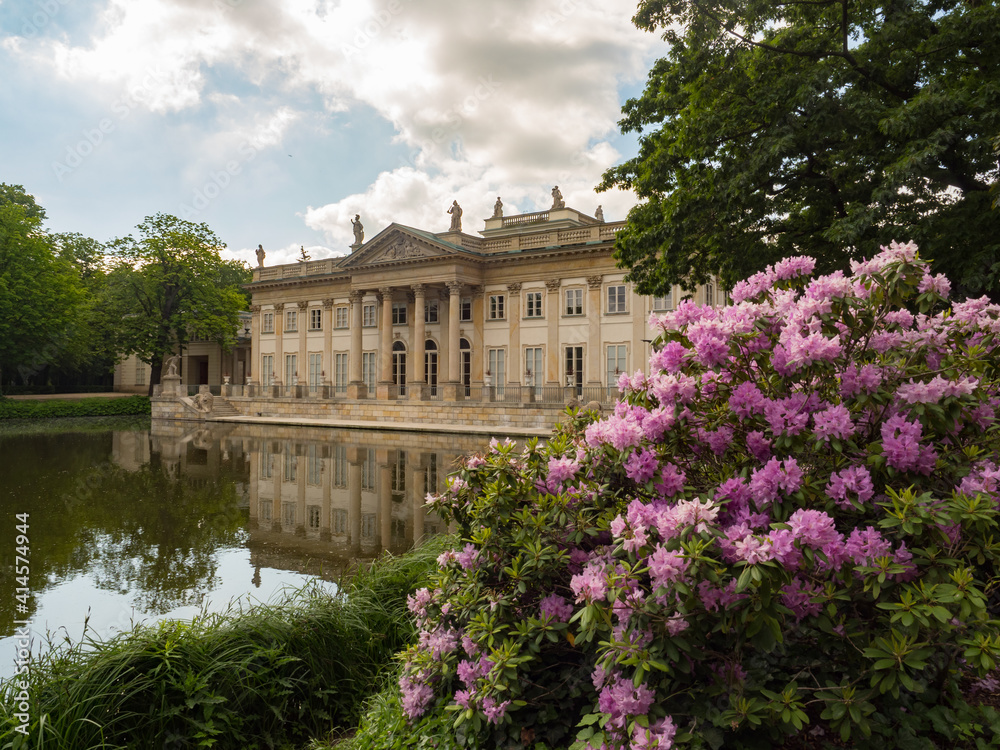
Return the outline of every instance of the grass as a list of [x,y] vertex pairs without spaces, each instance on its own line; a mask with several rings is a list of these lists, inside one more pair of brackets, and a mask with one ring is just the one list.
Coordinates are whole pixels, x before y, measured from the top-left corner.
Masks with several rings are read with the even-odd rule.
[[415,636],[406,608],[406,598],[436,565],[436,556],[453,540],[439,537],[402,557],[385,556],[347,581],[337,596],[307,585],[277,604],[235,607],[222,614],[205,614],[190,622],[168,621],[157,626],[139,626],[106,642],[85,637],[81,642],[54,644],[32,665],[28,687],[31,721],[27,738],[15,731],[14,700],[17,685],[12,679],[0,687],[0,748],[44,750],[82,750],[120,748],[299,748],[312,737],[326,737],[357,725],[366,699],[380,687],[396,653]]
[[0,419],[0,437],[74,432],[78,433],[93,432],[150,430],[150,415],[119,415],[104,417],[73,417],[38,419]]

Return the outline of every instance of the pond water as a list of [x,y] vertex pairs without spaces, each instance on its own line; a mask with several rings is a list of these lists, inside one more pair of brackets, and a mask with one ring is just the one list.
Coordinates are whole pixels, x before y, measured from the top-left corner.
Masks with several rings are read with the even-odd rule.
[[[275,600],[284,588],[315,581],[334,590],[338,578],[358,561],[372,560],[385,550],[401,554],[423,536],[446,532],[446,526],[423,509],[425,493],[438,490],[458,456],[486,447],[483,436],[224,424],[217,425],[117,419],[0,425],[0,679],[14,674],[15,622],[30,620],[36,653],[47,633],[79,639],[87,622],[93,633],[106,637],[139,621],[192,617],[201,611],[225,611],[232,599]],[[29,514],[30,596],[18,598],[16,568],[18,514]]]

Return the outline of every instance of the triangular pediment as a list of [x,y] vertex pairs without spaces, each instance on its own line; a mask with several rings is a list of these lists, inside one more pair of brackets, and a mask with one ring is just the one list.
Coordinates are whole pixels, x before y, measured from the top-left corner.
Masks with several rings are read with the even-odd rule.
[[471,255],[475,254],[434,239],[416,231],[397,225],[391,225],[349,256],[339,265],[343,268],[356,268],[417,261],[438,258]]

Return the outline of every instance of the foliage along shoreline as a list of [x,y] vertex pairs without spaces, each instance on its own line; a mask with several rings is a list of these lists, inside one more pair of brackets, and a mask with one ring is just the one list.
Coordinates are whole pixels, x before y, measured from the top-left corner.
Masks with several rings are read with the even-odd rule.
[[16,750],[40,747],[69,750],[151,747],[213,746],[216,750],[300,746],[311,739],[349,731],[358,724],[364,703],[378,688],[396,653],[414,640],[415,627],[406,610],[406,597],[424,582],[441,552],[455,543],[451,537],[434,537],[402,556],[385,555],[344,582],[339,595],[311,585],[292,592],[282,602],[230,608],[227,613],[202,615],[190,622],[171,620],[152,626],[139,625],[104,642],[85,634],[83,641],[53,644],[32,664],[26,687],[31,717],[27,738],[16,730],[15,697],[22,688],[15,678],[0,685],[0,747]]
[[135,395],[121,398],[88,398],[68,400],[28,400],[0,398],[0,420],[13,419],[34,420],[56,418],[114,416],[129,415],[151,415],[150,399],[145,396]]

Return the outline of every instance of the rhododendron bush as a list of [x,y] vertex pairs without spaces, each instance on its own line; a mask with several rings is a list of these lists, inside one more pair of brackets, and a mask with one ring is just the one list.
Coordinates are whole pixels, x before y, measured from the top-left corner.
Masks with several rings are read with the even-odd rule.
[[452,711],[456,738],[470,745],[587,748],[774,747],[801,733],[796,747],[847,741],[851,746],[930,747],[993,742],[1000,725],[995,711],[966,704],[970,680],[989,680],[1000,655],[997,615],[988,604],[998,582],[998,347],[1000,308],[984,298],[948,305],[949,281],[929,274],[914,245],[893,245],[851,271],[813,278],[811,258],[790,258],[734,287],[731,305],[717,310],[686,302],[653,322],[662,332],[654,343],[648,372],[620,378],[623,399],[609,417],[578,415],[543,444],[494,443],[486,454],[468,457],[443,494],[429,500],[462,533],[462,547],[442,555],[435,581],[409,601],[421,630],[419,640],[406,654],[400,683],[402,705],[418,733],[422,718]]

